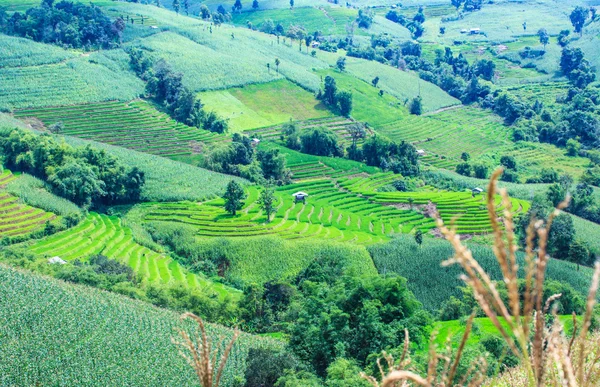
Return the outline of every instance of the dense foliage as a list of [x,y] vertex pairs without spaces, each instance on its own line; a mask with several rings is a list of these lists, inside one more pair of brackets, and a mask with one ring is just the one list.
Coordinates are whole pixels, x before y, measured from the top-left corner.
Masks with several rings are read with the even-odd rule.
[[6,34],[27,37],[39,42],[50,43],[73,48],[83,48],[87,50],[102,48],[113,48],[120,45],[122,33],[126,27],[124,19],[118,18],[113,21],[97,6],[64,0],[54,4],[54,0],[43,0],[39,7],[31,8],[26,13],[15,12],[10,17],[0,7],[0,30]]
[[0,142],[5,165],[11,169],[29,173],[49,183],[54,193],[77,204],[88,207],[110,204],[137,202],[140,198],[142,188],[145,182],[145,173],[136,167],[129,169],[124,167],[118,159],[104,151],[88,146],[81,148],[75,148],[59,141],[48,135],[37,135],[21,130],[15,129]]

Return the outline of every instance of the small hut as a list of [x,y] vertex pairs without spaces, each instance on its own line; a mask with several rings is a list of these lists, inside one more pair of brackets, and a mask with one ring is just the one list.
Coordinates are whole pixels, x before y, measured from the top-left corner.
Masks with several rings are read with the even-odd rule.
[[309,195],[307,193],[300,191],[293,194],[292,193],[293,198],[294,196],[295,202],[301,202],[305,203],[306,199]]
[[472,196],[475,197],[475,196],[480,194],[483,193],[483,189],[479,187],[476,187],[471,189],[472,193]]
[[426,154],[425,150],[421,149],[418,149],[416,152],[418,156],[424,156]]
[[48,263],[53,264],[60,264],[62,265],[68,263],[59,257],[57,256],[55,256],[53,257],[48,259]]

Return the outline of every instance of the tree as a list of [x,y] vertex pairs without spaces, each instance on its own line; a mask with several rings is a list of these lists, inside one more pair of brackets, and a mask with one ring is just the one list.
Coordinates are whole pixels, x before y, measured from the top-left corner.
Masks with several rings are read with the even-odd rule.
[[451,3],[456,9],[458,13],[458,10],[465,1],[466,0],[451,0]]
[[578,155],[581,148],[581,146],[580,142],[575,139],[571,138],[569,139],[568,139],[566,144],[567,154],[569,156],[574,157]]
[[240,210],[243,206],[246,195],[241,185],[235,180],[232,180],[228,183],[225,194],[222,196],[225,201],[225,210],[231,214],[231,215],[236,216],[238,210]]
[[539,29],[537,33],[539,37],[540,45],[541,43],[544,47],[544,51],[546,47],[546,46],[549,42],[550,37],[546,29],[542,28],[543,29]]
[[293,370],[298,367],[297,360],[289,352],[282,349],[258,348],[250,348],[248,352],[248,359],[244,377],[246,381],[244,387],[271,387],[275,386],[278,379],[284,375],[284,371],[289,370]]
[[155,3],[157,7],[161,7],[161,0],[156,0]]
[[466,163],[461,163],[456,166],[456,172],[461,175],[466,176],[470,176],[471,174],[471,165],[465,162]]
[[559,32],[558,39],[558,43],[561,47],[565,47],[568,45],[569,41],[570,30],[562,30]]
[[293,10],[294,6],[294,0],[290,0],[289,4],[290,2],[290,8],[292,8]]
[[95,170],[89,165],[78,163],[74,160],[66,164],[55,169],[54,173],[48,177],[48,181],[56,194],[69,200],[79,205],[90,207],[93,202],[106,194],[106,185],[98,176]]
[[208,7],[204,4],[203,3],[200,7],[200,14],[202,19],[205,20],[210,19],[211,15],[211,13]]
[[377,87],[378,84],[380,79],[377,75],[372,81],[372,85],[375,87]]
[[347,131],[350,135],[352,140],[352,145],[356,147],[358,140],[363,139],[366,137],[366,131],[364,125],[363,125],[359,123],[354,123],[347,127]]
[[346,62],[346,58],[344,57],[339,57],[336,62],[336,66],[340,72],[344,72],[345,70]]
[[259,8],[259,4],[258,0],[253,0],[252,7],[255,11],[256,10]]
[[423,112],[422,101],[422,97],[418,96],[414,98],[413,99],[410,105],[410,113],[416,115],[421,115]]
[[514,157],[512,156],[502,156],[499,163],[507,169],[515,170],[517,167],[516,161]]
[[420,246],[422,245],[423,241],[423,232],[419,229],[415,232],[414,239],[415,237],[415,242]]
[[330,76],[326,76],[324,83],[324,88],[323,99],[326,104],[330,106],[335,106],[336,102],[337,87],[336,82],[334,78]]
[[264,187],[262,191],[258,200],[259,205],[261,209],[265,212],[268,224],[271,220],[271,214],[275,213],[275,199],[273,187],[271,182],[268,182]]
[[571,215],[564,213],[562,213],[555,217],[548,236],[548,253],[555,258],[564,259],[568,257],[569,249],[575,238],[575,231]]
[[471,157],[470,157],[469,153],[465,152],[464,151],[461,155],[461,159],[466,162],[468,162],[469,161]]
[[473,167],[474,175],[476,178],[483,179],[487,179],[488,177],[488,168],[486,165],[482,164],[475,164]]
[[353,106],[353,97],[352,92],[348,91],[339,91],[336,96],[336,100],[340,110],[340,112],[343,116],[348,117],[350,116]]
[[336,134],[327,128],[323,127],[317,127],[311,128],[304,129],[300,136],[302,147],[302,152],[318,156],[330,156],[343,157],[343,150],[339,144],[338,139]]
[[279,66],[281,62],[278,57],[277,59],[276,57],[275,61],[276,69],[277,73],[279,73]]
[[570,19],[576,33],[579,33],[581,37],[583,32],[583,28],[587,19],[589,15],[589,9],[581,6],[577,6],[570,15]]
[[180,5],[180,1],[178,0],[173,0],[172,5],[173,8],[177,14],[179,14],[181,6]]
[[590,264],[590,253],[585,243],[577,238],[569,247],[568,258],[567,256],[568,261],[572,262],[577,264],[577,269],[579,272],[579,265],[586,265]]
[[[183,3],[186,14],[187,15],[189,15],[189,0],[184,0],[184,2]],[[143,19],[141,20],[143,21]],[[143,22],[141,23],[143,24]]]
[[367,8],[363,9],[359,9],[358,16],[356,20],[360,28],[364,28],[366,29],[370,28],[371,24],[373,23],[374,13],[373,11]]
[[236,0],[233,6],[233,8],[234,10],[239,12],[240,10],[241,12],[242,6],[241,0]]

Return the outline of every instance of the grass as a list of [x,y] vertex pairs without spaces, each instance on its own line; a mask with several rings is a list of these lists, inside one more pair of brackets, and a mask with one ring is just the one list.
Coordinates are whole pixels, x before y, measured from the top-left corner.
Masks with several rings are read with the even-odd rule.
[[77,105],[49,108],[39,108],[19,110],[14,115],[19,118],[34,117],[42,122],[47,126],[60,122],[64,124],[64,128],[61,134],[79,137],[165,157],[188,156],[201,151],[204,145],[219,141],[225,141],[226,137],[204,130],[178,123],[165,114],[158,111],[150,104],[144,101],[134,101],[127,103],[115,101],[92,104]]
[[[408,279],[408,286],[426,309],[433,311],[439,309],[450,296],[461,297],[461,293],[458,287],[466,286],[459,276],[462,271],[458,266],[441,267],[441,263],[455,254],[451,245],[447,241],[426,238],[422,246],[418,246],[410,236],[399,236],[394,240],[386,244],[375,245],[368,247],[377,268],[381,274],[390,273],[396,273]],[[576,265],[565,261],[549,259],[546,278],[566,282],[583,295],[587,294],[593,270],[582,266],[578,272]],[[491,248],[471,243],[469,247],[472,251],[475,258],[484,269],[493,279],[498,280],[502,278],[502,274]],[[520,253],[518,262],[522,272],[524,261]]]
[[[178,314],[118,295],[80,285],[74,285],[41,276],[19,271],[0,265],[0,327],[0,370],[2,384],[18,386],[41,385],[52,385],[105,386],[110,385],[197,386],[196,376],[171,342],[177,328],[193,329],[193,325],[181,321]],[[223,386],[233,387],[235,378],[243,378],[248,350],[252,347],[281,348],[281,343],[277,340],[242,334],[234,346],[223,376]],[[232,331],[217,325],[206,324],[209,337],[231,337]]]
[[[85,56],[78,57],[59,63],[20,67],[8,67],[0,68],[0,108],[7,109],[15,109],[31,107],[53,106],[114,100],[130,100],[139,96],[144,90],[143,82],[136,78],[134,74],[123,69],[123,62],[127,56],[123,51],[119,53],[107,52],[100,52]],[[56,50],[54,46],[46,45],[48,58],[56,58]],[[42,50],[38,50],[38,55],[42,56],[46,55]]]
[[209,280],[202,275],[189,272],[176,261],[164,254],[156,252],[136,243],[133,239],[131,229],[122,225],[120,218],[103,215],[95,213],[91,213],[84,221],[75,227],[46,238],[30,246],[28,250],[42,257],[49,257],[58,256],[67,261],[71,261],[77,259],[86,261],[91,255],[102,254],[110,258],[115,259],[129,266],[146,281],[164,284],[172,284],[209,290],[223,298],[230,296],[237,300],[240,296],[240,292]]
[[290,120],[304,120],[332,116],[331,112],[319,101],[315,99],[314,95],[287,80],[279,80],[270,82],[217,91],[203,92],[198,95],[205,106],[205,109],[215,111],[221,116],[229,120],[230,131],[235,132],[284,123]]
[[[347,58],[347,71],[362,80],[370,84],[375,77],[380,77],[378,87],[402,101],[406,100],[410,101],[414,98],[420,95],[427,96],[423,100],[423,108],[425,112],[430,112],[450,106],[459,105],[460,101],[452,97],[437,86],[433,84],[419,79],[417,75],[411,72],[406,72],[375,61],[370,61],[354,58]],[[378,92],[374,87],[373,91]]]

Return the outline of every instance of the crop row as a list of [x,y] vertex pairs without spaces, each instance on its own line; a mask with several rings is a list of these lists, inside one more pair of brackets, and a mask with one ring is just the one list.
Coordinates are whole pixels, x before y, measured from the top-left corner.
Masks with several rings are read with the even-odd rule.
[[111,102],[69,106],[54,108],[30,109],[23,109],[16,113],[16,117],[35,117],[48,126],[60,122],[64,125],[61,133],[124,147],[139,151],[167,157],[171,156],[188,155],[202,150],[202,144],[225,140],[225,137],[203,130],[177,123],[165,114],[158,111],[149,104],[143,101],[136,101],[128,103]]
[[46,238],[33,245],[30,249],[33,253],[45,257],[52,257],[57,256],[67,261],[78,259],[85,260],[96,254],[102,254],[110,258],[115,259],[131,267],[136,273],[149,282],[168,284],[180,284],[187,287],[207,287],[211,288],[221,295],[238,295],[238,292],[210,281],[200,275],[189,272],[176,261],[165,255],[149,249],[135,242],[130,229],[122,225],[120,218],[91,213],[86,219],[75,227]]

